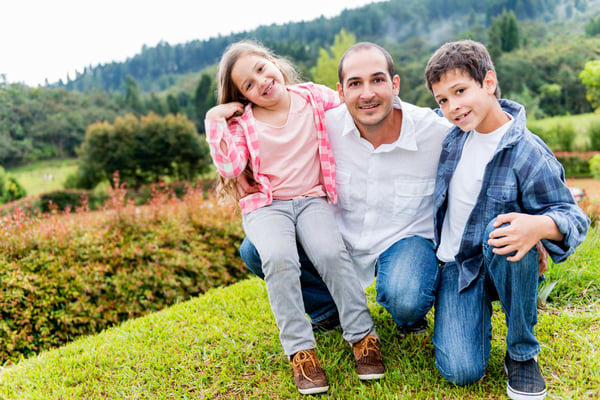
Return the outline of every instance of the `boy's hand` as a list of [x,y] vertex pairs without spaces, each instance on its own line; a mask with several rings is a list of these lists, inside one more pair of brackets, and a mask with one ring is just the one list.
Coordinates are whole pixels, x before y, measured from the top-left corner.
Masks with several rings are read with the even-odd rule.
[[[542,239],[562,240],[563,236],[554,222],[550,217],[543,215],[533,215],[518,213],[510,213],[506,214],[500,214],[497,218],[495,225],[496,229],[490,233],[490,238],[488,244],[495,247],[492,251],[496,254],[503,255],[516,252],[514,255],[507,257],[507,261],[518,261],[534,246]],[[504,224],[510,224],[501,228],[500,226]]]
[[227,120],[234,116],[238,116],[243,114],[244,109],[244,105],[239,102],[230,102],[232,103],[221,104],[214,107],[209,110],[206,114],[205,119],[215,119],[224,118]]

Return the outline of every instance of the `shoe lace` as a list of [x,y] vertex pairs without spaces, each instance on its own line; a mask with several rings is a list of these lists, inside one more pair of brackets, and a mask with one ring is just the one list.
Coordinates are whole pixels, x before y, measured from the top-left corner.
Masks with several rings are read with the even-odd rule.
[[300,350],[293,358],[292,363],[294,367],[298,368],[301,372],[304,378],[311,382],[315,381],[309,377],[306,373],[304,368],[307,363],[311,363],[314,370],[317,366],[313,353],[305,350]]
[[373,354],[379,354],[379,343],[376,337],[372,336],[368,336],[359,343],[358,353],[359,353],[361,359],[368,357],[370,352],[373,352]]

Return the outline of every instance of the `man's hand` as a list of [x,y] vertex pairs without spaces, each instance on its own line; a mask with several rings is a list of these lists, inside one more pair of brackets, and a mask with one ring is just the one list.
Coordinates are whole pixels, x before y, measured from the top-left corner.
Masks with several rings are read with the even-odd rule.
[[540,277],[544,274],[548,267],[548,261],[549,255],[547,251],[543,245],[541,241],[536,243],[536,247],[539,253],[539,277]]
[[[535,245],[542,239],[562,240],[563,236],[554,222],[550,217],[543,215],[531,215],[519,213],[508,213],[499,215],[495,224],[496,229],[490,233],[489,245],[494,246],[493,253],[501,255],[505,255],[515,252],[514,255],[507,257],[507,261],[518,261]],[[504,224],[508,224],[507,226],[499,227]]]
[[237,187],[237,192],[238,200],[251,194],[259,191],[257,183],[254,180],[251,174],[250,170],[246,169],[245,171],[236,178],[237,182],[236,189]]

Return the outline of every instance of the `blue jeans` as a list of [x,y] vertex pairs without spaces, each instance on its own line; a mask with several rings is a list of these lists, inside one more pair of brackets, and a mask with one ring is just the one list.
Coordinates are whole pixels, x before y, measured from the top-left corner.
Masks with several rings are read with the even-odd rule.
[[373,330],[373,324],[363,291],[327,200],[323,197],[303,197],[289,200],[275,200],[269,205],[255,210],[243,216],[243,227],[248,237],[254,242],[263,262],[262,267],[271,308],[280,331],[280,340],[286,355],[291,355],[301,350],[307,350],[316,347],[310,322],[306,318],[300,282],[301,266],[297,252],[297,242],[302,245],[328,289],[338,308],[344,339],[353,345]]
[[487,239],[493,228],[494,219],[488,226],[485,232],[483,250],[484,264],[478,278],[468,287],[461,292],[458,291],[458,265],[453,261],[442,266],[435,306],[435,322],[433,342],[435,348],[436,366],[444,378],[459,385],[466,385],[476,382],[484,375],[490,355],[492,335],[491,331],[492,301],[499,300],[505,314],[507,329],[507,351],[512,359],[519,361],[529,360],[539,353],[541,347],[534,334],[534,327],[537,322],[537,293],[539,266],[538,251],[534,246],[521,260],[514,262],[506,261],[507,256],[493,254],[491,246],[487,245]]
[[[400,240],[382,253],[377,261],[376,269],[377,277],[376,281],[377,301],[389,312],[396,323],[400,326],[408,326],[424,317],[434,304],[435,290],[439,279],[438,264],[431,241],[417,236]],[[304,253],[303,249],[299,245],[298,250],[301,266],[301,275],[300,279],[305,310],[314,323],[318,323],[327,319],[337,312],[335,304],[322,280]],[[249,269],[258,276],[264,279],[260,258],[252,243],[245,237],[240,249],[241,257]]]

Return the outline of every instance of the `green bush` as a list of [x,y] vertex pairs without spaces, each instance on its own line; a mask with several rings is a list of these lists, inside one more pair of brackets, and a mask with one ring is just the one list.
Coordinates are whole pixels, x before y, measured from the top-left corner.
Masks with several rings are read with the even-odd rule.
[[591,150],[598,151],[600,151],[600,121],[592,121],[594,122],[590,123],[589,130],[589,134],[590,140]]
[[565,170],[566,177],[571,178],[583,178],[592,176],[590,169],[590,161],[595,154],[599,152],[556,152],[555,155],[558,160],[562,165]]
[[67,189],[65,190],[59,190],[45,193],[40,196],[40,210],[45,213],[53,211],[63,211],[69,208],[73,210],[79,207],[83,207],[90,210],[98,210],[108,198],[108,194],[100,191],[92,191]]
[[600,179],[600,154],[596,154],[590,159],[589,164],[589,168],[592,175],[595,179]]
[[44,349],[60,346],[79,336],[95,333],[119,322],[161,309],[204,292],[211,287],[233,283],[246,275],[247,271],[238,255],[243,234],[238,214],[224,210],[213,200],[203,200],[202,191],[192,191],[193,195],[187,193],[181,201],[166,198],[162,205],[155,201],[150,206],[136,207],[127,204],[120,192],[113,192],[109,202],[114,207],[104,212],[89,212],[47,216],[42,219],[28,215],[19,209],[5,219],[0,229],[3,239],[0,243],[0,280],[2,287],[0,294],[0,365],[8,361],[30,356]]
[[18,182],[16,178],[7,174],[6,173],[3,167],[0,166],[0,204],[2,204],[23,198],[26,194],[26,192],[22,185]]

